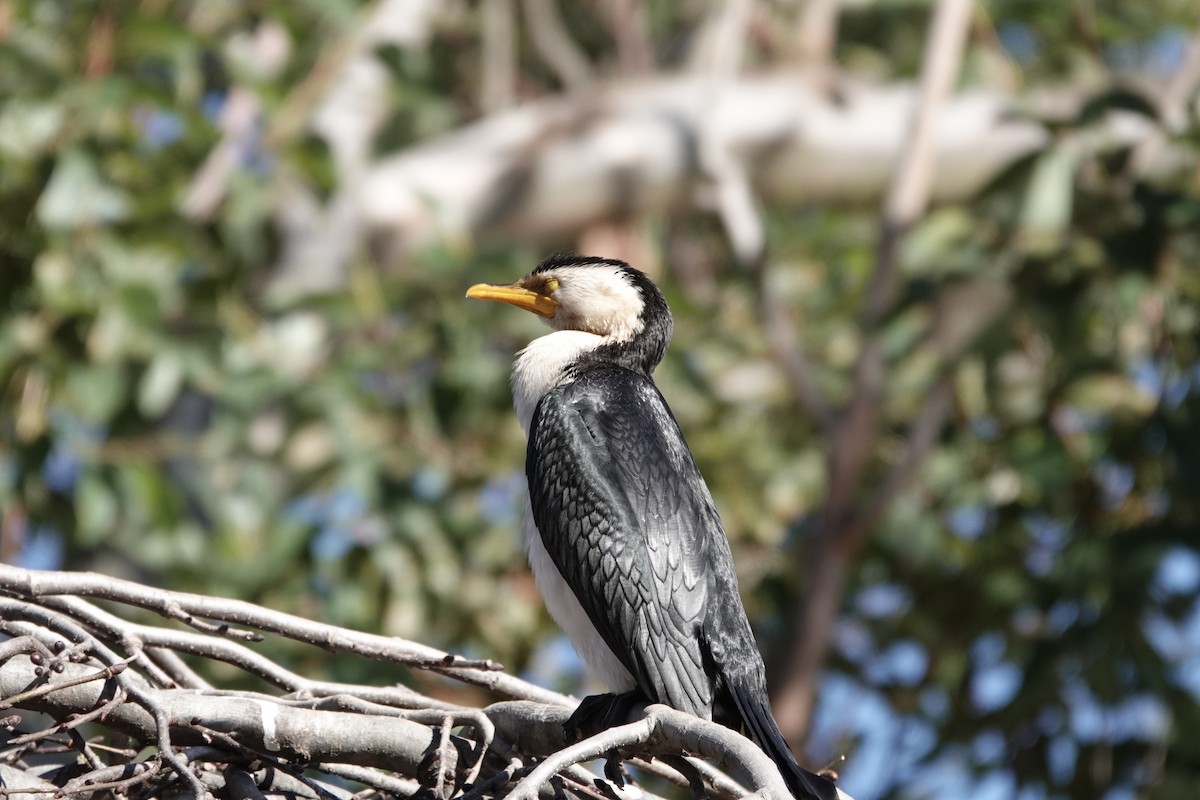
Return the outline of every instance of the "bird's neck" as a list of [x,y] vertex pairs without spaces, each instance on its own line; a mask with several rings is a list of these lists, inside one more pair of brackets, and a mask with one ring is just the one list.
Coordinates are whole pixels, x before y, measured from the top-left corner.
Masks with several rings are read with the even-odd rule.
[[551,333],[536,339],[517,355],[512,371],[511,382],[514,405],[519,421],[527,435],[537,403],[545,393],[572,378],[571,368],[589,354],[601,351],[612,340],[595,334],[579,331],[565,330]]

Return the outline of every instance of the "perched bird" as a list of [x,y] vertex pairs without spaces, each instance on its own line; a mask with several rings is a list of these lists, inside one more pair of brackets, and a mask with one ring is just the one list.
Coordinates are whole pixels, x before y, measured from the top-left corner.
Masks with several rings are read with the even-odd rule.
[[606,724],[619,723],[634,702],[656,702],[724,723],[747,734],[777,763],[793,795],[804,800],[835,800],[840,794],[830,780],[799,767],[770,712],[763,663],[741,602],[728,541],[709,491],[670,410],[650,377],[668,347],[673,321],[662,293],[645,274],[618,260],[553,255],[513,285],[472,285],[467,297],[504,302],[537,314],[555,331],[533,341],[515,359],[511,381],[516,412],[527,435],[528,500],[524,522],[531,568],[552,617],[564,628],[583,661],[615,694],[585,699],[571,721],[599,715]]

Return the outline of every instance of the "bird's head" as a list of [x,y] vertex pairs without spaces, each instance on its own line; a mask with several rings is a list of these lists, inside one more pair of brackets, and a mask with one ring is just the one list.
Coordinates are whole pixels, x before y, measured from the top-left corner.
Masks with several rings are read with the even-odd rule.
[[672,321],[665,299],[656,285],[642,272],[619,260],[569,255],[556,255],[545,260],[529,274],[513,284],[477,284],[468,290],[467,297],[500,301],[533,312],[556,331],[568,330],[592,333],[606,341],[594,352],[601,357],[620,355],[616,360],[650,371],[661,359],[670,337]]

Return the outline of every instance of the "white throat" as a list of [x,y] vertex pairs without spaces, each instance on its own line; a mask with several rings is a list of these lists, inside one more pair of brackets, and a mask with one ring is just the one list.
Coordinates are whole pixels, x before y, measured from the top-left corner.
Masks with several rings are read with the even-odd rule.
[[533,414],[537,404],[544,394],[564,382],[566,368],[581,355],[608,343],[610,339],[591,333],[574,330],[563,330],[554,332],[536,339],[516,355],[511,378],[511,387],[517,417],[524,431],[528,437]]

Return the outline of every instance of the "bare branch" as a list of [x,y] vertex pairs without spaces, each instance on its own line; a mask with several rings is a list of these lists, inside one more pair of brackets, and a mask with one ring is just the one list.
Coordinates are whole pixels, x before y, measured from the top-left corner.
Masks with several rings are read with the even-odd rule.
[[104,767],[79,776],[66,783],[60,791],[65,795],[69,795],[84,791],[92,792],[107,791],[116,795],[138,784],[147,782],[157,774],[161,767],[161,761],[156,758],[145,761]]
[[[250,604],[165,592],[89,574],[29,573],[4,566],[0,571],[0,629],[15,637],[0,650],[0,697],[24,711],[41,712],[60,722],[12,738],[8,759],[81,753],[91,769],[56,790],[125,792],[137,786],[161,793],[164,782],[181,780],[192,796],[231,791],[250,798],[300,790],[305,796],[348,798],[351,794],[319,778],[322,774],[356,782],[373,791],[408,797],[424,791],[440,799],[493,797],[517,779],[516,796],[541,794],[545,782],[571,797],[606,800],[613,791],[577,763],[585,749],[566,749],[563,724],[570,710],[564,703],[544,704],[525,701],[499,703],[482,710],[455,706],[405,690],[320,682],[296,676],[241,644],[215,635],[135,624],[66,592],[70,587],[129,606],[156,609],[174,605],[181,613],[254,628],[291,630],[278,615]],[[761,750],[733,730],[655,705],[638,725],[606,734],[583,745],[591,753],[617,746],[623,758],[643,758],[637,766],[695,790],[707,781],[716,797],[744,797],[747,791],[709,764],[683,761],[685,752],[747,774],[761,796],[784,796],[779,772]],[[271,680],[294,693],[285,697],[242,691],[183,688],[159,666],[184,653],[221,660]],[[118,751],[85,741],[77,730],[85,721],[131,737],[138,748]],[[378,643],[339,629],[338,645],[345,641]],[[526,776],[528,756],[552,757]],[[141,746],[155,745],[157,757],[136,761]],[[190,668],[185,668],[186,683],[207,686]],[[256,761],[265,765],[273,778],[249,771]],[[330,640],[309,630],[306,640]],[[140,669],[154,653],[155,669]],[[359,648],[374,657],[379,648]]]
[[0,788],[0,796],[45,795],[51,796],[59,793],[61,788],[14,766],[0,763]]
[[[699,69],[689,75],[613,85],[601,91],[528,103],[386,158],[369,167],[362,186],[361,207],[379,256],[398,261],[436,241],[490,235],[535,242],[571,237],[599,221],[623,214],[666,212],[696,203],[699,145],[707,126],[720,125],[723,146],[744,165],[755,196],[777,203],[792,201],[846,203],[869,201],[881,196],[902,150],[905,122],[912,114],[917,93],[908,85],[877,86],[847,83],[834,98],[801,75],[736,75],[722,90],[715,105],[710,76]],[[1044,125],[1012,115],[1015,99],[999,93],[972,91],[957,95],[939,122],[934,193],[943,199],[973,194],[1004,167],[1044,146],[1050,136]]]
[[839,0],[802,0],[798,26],[798,44],[799,58],[801,66],[813,70],[818,74],[828,71],[832,65],[833,50],[836,43]]
[[515,99],[517,52],[516,54],[516,38],[515,9],[512,0],[490,0],[482,5],[482,72],[480,84],[480,106],[487,113],[495,113],[511,105]]
[[544,62],[553,69],[564,86],[571,92],[577,92],[592,84],[591,68],[586,58],[577,46],[562,22],[554,0],[523,0],[523,10],[533,44]]
[[[22,736],[14,737],[8,740],[7,746],[17,746],[32,743],[52,735],[74,729],[81,725],[103,716],[126,701],[126,696],[123,690],[118,689],[113,698],[87,713],[71,715],[69,719],[55,727],[48,728]],[[8,704],[17,705],[20,701],[15,698],[7,698],[2,705]],[[57,684],[50,688],[54,690],[68,687],[63,684]],[[82,683],[92,679],[85,677],[79,680]],[[100,672],[107,672],[109,668]]]
[[148,647],[146,651],[148,657],[156,663],[164,673],[168,675],[171,684],[183,688],[202,690],[212,689],[211,685],[197,674],[172,650],[156,647]]
[[166,591],[91,573],[54,573],[27,570],[0,564],[0,589],[29,598],[71,594],[108,600],[147,609],[166,617],[190,619],[198,616],[270,632],[334,652],[344,652],[436,671],[458,680],[502,692],[510,696],[564,705],[572,702],[567,698],[500,672],[500,666],[492,662],[466,659],[402,639],[351,631],[300,617],[269,610],[241,601]]
[[[68,638],[75,643],[88,645],[91,656],[109,669],[104,682],[114,681],[127,693],[132,701],[152,717],[154,733],[153,741],[159,749],[159,757],[172,767],[198,799],[204,796],[203,788],[194,774],[178,756],[172,743],[169,719],[146,687],[145,681],[124,668],[134,658],[122,659],[68,618],[56,612],[20,601],[0,600],[0,619],[25,619]],[[62,664],[64,670],[72,665]],[[0,696],[10,694],[5,690]]]
[[[776,710],[782,730],[795,741],[807,730],[817,673],[824,659],[848,568],[872,529],[856,512],[856,499],[877,440],[882,410],[886,368],[881,327],[895,300],[900,241],[929,204],[938,157],[938,124],[958,75],[970,18],[971,0],[938,0],[933,15],[913,118],[884,203],[876,264],[860,318],[864,341],[855,370],[851,398],[826,445],[830,487],[820,522],[822,528],[816,554],[809,552],[798,555],[809,576],[808,594],[797,599],[789,639],[792,643],[782,673],[786,678],[776,694]],[[939,431],[946,412],[941,405],[935,404],[928,419],[913,431],[911,454],[920,457],[935,425]],[[885,487],[878,497],[886,502],[907,476],[907,472]],[[883,506],[870,508],[868,515],[883,514]]]
[[601,756],[613,749],[630,748],[639,754],[656,756],[687,753],[714,761],[748,776],[755,791],[763,796],[785,798],[790,796],[777,769],[764,752],[746,738],[728,728],[661,705],[647,706],[644,718],[628,725],[617,727],[566,748],[561,727],[568,717],[568,711],[519,701],[493,704],[485,710],[496,726],[498,736],[511,742],[524,752],[552,755],[514,789],[530,796],[554,774],[566,766]]
[[[280,666],[274,662],[242,645],[214,637],[128,623],[76,597],[56,597],[43,600],[44,604],[69,614],[114,640],[122,641],[127,648],[131,645],[159,648],[160,652],[169,653],[173,650],[229,663],[280,688],[317,697],[341,694],[357,690],[361,697],[362,688],[336,683],[310,680]],[[437,702],[403,686],[371,689],[368,699],[383,704],[410,708],[438,706]],[[205,689],[212,688],[205,682],[187,688]],[[170,685],[164,681],[159,681],[160,685]]]
[[884,208],[884,215],[901,225],[911,224],[922,214],[929,201],[936,156],[935,139],[938,119],[958,78],[970,20],[972,0],[938,0],[934,10],[920,80],[919,99],[905,147],[905,157],[900,160]]
[[654,70],[654,49],[649,34],[649,28],[646,16],[646,4],[640,0],[606,0],[600,5],[604,11],[615,40],[621,74],[628,76],[646,75]]
[[649,717],[635,722],[608,729],[590,738],[560,750],[542,761],[528,776],[520,781],[508,796],[512,800],[537,800],[540,789],[545,785],[559,772],[569,766],[604,756],[617,748],[647,745],[654,727]]
[[10,696],[5,697],[0,703],[0,710],[5,710],[19,706],[49,693],[98,680],[107,681],[124,671],[125,667],[132,657],[111,666],[58,683],[44,683],[32,689]]
[[[742,263],[753,263],[760,259],[764,250],[766,237],[746,166],[734,151],[732,138],[726,134],[727,119],[713,113],[701,128],[700,163],[707,177],[712,181],[715,192],[715,206],[735,254]],[[717,108],[742,63],[744,34],[750,10],[750,0],[732,0],[721,5],[707,72],[709,97],[708,105]]]
[[[204,730],[238,730],[240,743],[258,752],[302,755],[307,761],[345,763],[403,771],[415,775],[430,742],[430,728],[401,718],[372,715],[349,714],[290,707],[271,699],[238,696],[201,694],[186,690],[145,690],[146,704],[161,710],[168,719],[180,721],[174,729],[182,743],[205,744]],[[93,681],[55,690],[22,706],[61,718],[73,713],[86,713],[104,701],[101,686]],[[146,744],[157,741],[156,722],[146,707],[127,703],[108,713],[108,724]],[[17,656],[0,665],[0,695],[14,694],[35,679],[34,666],[26,656]],[[466,764],[471,760],[471,748],[467,742],[452,736],[456,757]],[[83,665],[68,664],[64,673],[67,680],[94,672]]]
[[344,764],[332,764],[326,763],[321,766],[322,771],[332,775],[348,779],[399,797],[409,797],[418,793],[422,788],[419,782],[413,779],[394,777],[380,770]]

